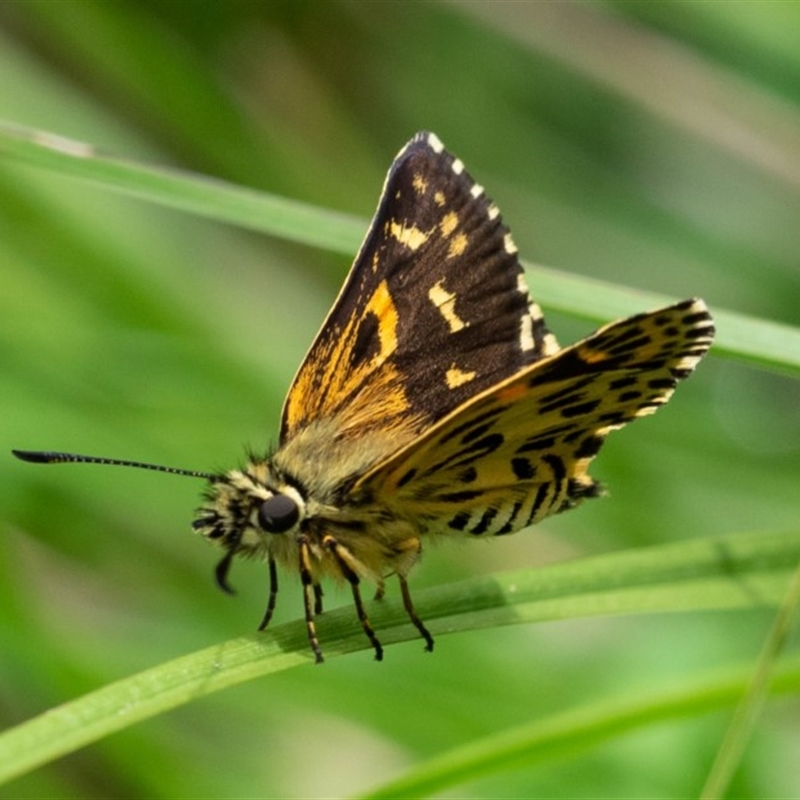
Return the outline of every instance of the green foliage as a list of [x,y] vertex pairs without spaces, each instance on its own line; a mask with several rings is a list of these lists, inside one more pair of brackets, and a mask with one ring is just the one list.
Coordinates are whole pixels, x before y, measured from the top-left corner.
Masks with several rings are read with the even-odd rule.
[[[439,637],[429,657],[416,640],[388,647],[383,664],[370,660],[344,594],[332,587],[321,626],[328,663],[282,671],[212,694],[233,679],[226,660],[235,649],[246,665],[237,680],[305,662],[299,587],[284,577],[274,631],[254,638],[268,582],[260,565],[237,565],[240,595],[233,600],[216,594],[209,578],[215,554],[185,534],[200,486],[187,478],[87,467],[32,467],[7,458],[0,509],[0,721],[12,739],[60,719],[60,749],[4,750],[8,775],[95,741],[5,786],[15,797],[352,796],[401,779],[408,792],[455,790],[468,796],[675,797],[699,794],[723,736],[732,703],[757,659],[797,552],[788,546],[770,588],[748,584],[725,543],[748,541],[760,555],[747,569],[768,572],[771,542],[797,542],[797,478],[800,465],[798,273],[800,190],[797,11],[793,4],[683,3],[569,4],[487,4],[185,3],[34,0],[0,5],[0,163],[0,442],[5,448],[62,449],[211,470],[240,463],[245,442],[262,451],[274,437],[284,391],[336,293],[394,153],[418,129],[434,130],[497,201],[529,266],[528,282],[562,343],[579,337],[594,323],[692,294],[706,298],[719,322],[719,345],[660,414],[611,437],[593,470],[613,495],[504,541],[432,547],[411,580],[417,603]],[[729,791],[738,798],[800,794],[794,752],[796,701],[768,700]],[[668,567],[666,552],[688,564],[710,544],[735,604]],[[506,586],[508,570],[526,568],[512,583],[552,597],[549,615],[513,600],[476,612],[486,586]],[[391,587],[385,606],[370,612],[387,642],[406,640]],[[142,675],[169,676],[173,694],[143,713]],[[112,699],[99,729],[69,714],[90,707],[91,691]],[[596,563],[607,563],[606,583],[588,595],[564,575],[591,576]],[[44,131],[97,147],[91,158],[30,131]],[[779,671],[777,689],[797,695],[795,660]],[[644,588],[650,556],[664,576],[657,592]],[[124,723],[186,704],[129,728]]]

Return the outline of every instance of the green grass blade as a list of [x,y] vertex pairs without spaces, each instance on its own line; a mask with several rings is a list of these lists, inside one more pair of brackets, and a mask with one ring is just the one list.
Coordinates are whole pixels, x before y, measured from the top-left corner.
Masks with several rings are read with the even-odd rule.
[[724,797],[736,770],[739,765],[759,714],[767,698],[771,673],[781,651],[794,628],[800,615],[800,565],[794,572],[784,601],[779,608],[772,627],[766,640],[755,670],[749,679],[743,696],[737,707],[700,796],[704,800],[713,800]]
[[356,218],[271,194],[234,185],[223,181],[164,167],[147,165],[104,155],[90,145],[45,132],[2,122],[0,126],[0,155],[27,164],[85,180],[127,195],[218,221],[230,223],[292,241],[348,255],[355,252],[365,232],[365,222]]
[[[536,276],[536,294],[548,307],[595,322],[603,322],[674,302],[674,298],[612,284],[604,281],[567,273],[544,266],[525,264]],[[711,353],[717,356],[723,356],[754,365],[777,370],[793,375],[800,375],[800,328],[714,307],[712,311],[717,333]]]
[[[115,191],[209,218],[259,231],[295,242],[348,255],[355,253],[367,227],[367,221],[270,194],[167,168],[149,166],[101,155],[89,145],[8,123],[0,123],[0,156],[90,181]],[[538,266],[527,265],[536,273],[536,296],[546,306],[598,322],[669,304],[674,298],[627,288]],[[800,329],[786,325],[714,308],[718,333],[713,352],[746,362],[800,375]]]
[[[742,668],[688,681],[681,687],[643,696],[639,693],[599,702],[542,719],[475,741],[431,759],[396,779],[360,796],[362,800],[388,800],[392,798],[427,797],[494,773],[525,767],[591,747],[632,730],[671,720],[694,717],[728,706],[736,702],[748,680],[749,668]],[[795,659],[776,670],[769,688],[775,693],[786,694],[800,692],[800,660]]]
[[[743,534],[652,547],[463,582],[419,592],[416,601],[418,611],[434,635],[535,621],[616,614],[739,608],[779,604],[800,554],[800,532]],[[298,620],[259,635],[231,640],[185,656],[107,686],[51,710],[0,735],[0,783],[144,719],[241,682],[311,662],[303,623]],[[319,617],[318,630],[327,659],[370,648],[351,609],[343,608]],[[417,638],[400,603],[385,601],[371,609],[372,622],[385,644]]]

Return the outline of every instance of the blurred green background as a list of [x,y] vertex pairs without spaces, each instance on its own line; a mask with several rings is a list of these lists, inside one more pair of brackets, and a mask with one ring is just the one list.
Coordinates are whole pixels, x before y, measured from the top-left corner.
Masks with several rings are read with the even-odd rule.
[[[800,316],[800,3],[616,3],[194,2],[44,0],[0,3],[0,118],[92,143],[109,154],[206,174],[369,218],[394,153],[419,129],[433,129],[498,203],[525,260],[675,297],[702,296],[712,305],[797,325]],[[247,445],[260,449],[275,440],[282,397],[350,265],[345,259],[129,199],[75,180],[0,159],[0,433],[3,485],[0,501],[0,723],[9,727],[72,697],[168,659],[253,630],[263,609],[268,579],[260,564],[237,564],[231,575],[240,595],[224,598],[211,583],[216,554],[188,529],[202,484],[187,478],[89,467],[36,468],[11,459],[10,447],[69,450],[209,470],[237,465]],[[354,795],[435,754],[494,731],[636,688],[663,687],[706,668],[754,660],[773,614],[757,611],[581,621],[442,636],[432,657],[417,642],[391,647],[379,666],[368,652],[250,682],[124,731],[11,784],[8,797],[329,797]],[[506,540],[432,547],[412,577],[412,589],[521,566],[710,534],[797,526],[800,465],[800,390],[789,378],[711,356],[660,414],[612,436],[593,470],[613,495]],[[699,791],[729,717],[728,713],[631,733],[601,748],[458,788],[458,797],[686,797]],[[799,796],[800,704],[784,700],[768,706],[730,794],[738,797]],[[563,344],[585,334],[591,324],[551,312],[548,321]],[[297,581],[284,579],[276,621],[302,615]],[[329,606],[349,601],[331,587]],[[527,280],[536,296],[535,267]]]

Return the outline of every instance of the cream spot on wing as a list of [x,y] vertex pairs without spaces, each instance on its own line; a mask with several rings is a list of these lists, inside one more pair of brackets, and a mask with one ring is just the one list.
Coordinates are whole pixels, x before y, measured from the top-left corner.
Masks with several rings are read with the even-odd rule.
[[520,347],[523,352],[526,352],[533,349],[535,345],[533,334],[533,319],[529,316],[525,315],[521,320],[520,341]]
[[419,174],[415,174],[412,181],[412,184],[417,193],[421,195],[426,193],[428,187],[428,183],[423,176]]
[[504,247],[505,251],[509,254],[514,254],[518,252],[516,245],[514,243],[510,233],[506,233],[504,237]]
[[470,191],[473,198],[477,198],[481,196],[485,190],[480,184],[474,183]]
[[468,326],[469,323],[462,320],[456,313],[454,308],[455,304],[456,295],[449,293],[444,287],[440,281],[431,287],[428,293],[428,297],[446,321],[451,332],[455,332]]
[[544,346],[543,350],[545,354],[550,355],[555,353],[559,351],[559,346],[555,336],[549,332],[544,335]]
[[462,173],[464,169],[464,164],[460,159],[456,158],[452,163],[451,167],[454,173],[458,175]]
[[447,370],[445,377],[449,389],[454,389],[461,385],[467,383],[475,378],[477,373],[473,371],[466,372],[461,370],[454,364],[450,369]]
[[446,204],[446,200],[445,196],[442,191],[437,191],[434,195],[434,201],[437,206],[441,207]]
[[428,133],[427,140],[430,147],[437,153],[443,152],[444,146],[440,139],[433,133]]
[[499,215],[499,209],[493,202],[489,207],[488,212],[488,216],[490,220],[496,219]]
[[417,250],[420,246],[426,242],[429,236],[414,225],[407,227],[393,219],[390,224],[389,232],[397,241],[406,246],[413,251]]
[[453,237],[449,247],[447,257],[450,258],[456,257],[462,254],[466,249],[468,242],[468,238],[464,233],[460,233]]
[[454,212],[448,212],[442,219],[439,225],[442,235],[445,238],[450,236],[458,225],[458,215]]

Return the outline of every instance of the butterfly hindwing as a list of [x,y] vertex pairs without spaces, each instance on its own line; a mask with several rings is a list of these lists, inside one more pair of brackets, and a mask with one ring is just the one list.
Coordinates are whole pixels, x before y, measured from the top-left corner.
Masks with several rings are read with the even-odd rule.
[[418,432],[438,421],[471,397],[558,348],[545,326],[540,311],[530,298],[508,229],[502,224],[497,208],[433,134],[420,132],[400,153],[390,169],[375,217],[342,290],[295,379],[284,406],[281,439],[285,442],[310,422],[335,417],[341,433],[356,435],[374,425],[389,429],[401,419]]
[[415,519],[429,532],[497,535],[515,531],[598,493],[598,485],[586,474],[590,462],[597,453],[608,431],[655,410],[669,399],[677,382],[687,376],[710,346],[713,336],[711,318],[701,300],[692,300],[610,324],[580,342],[534,364],[477,396],[385,463],[377,466],[358,483],[357,489]]

